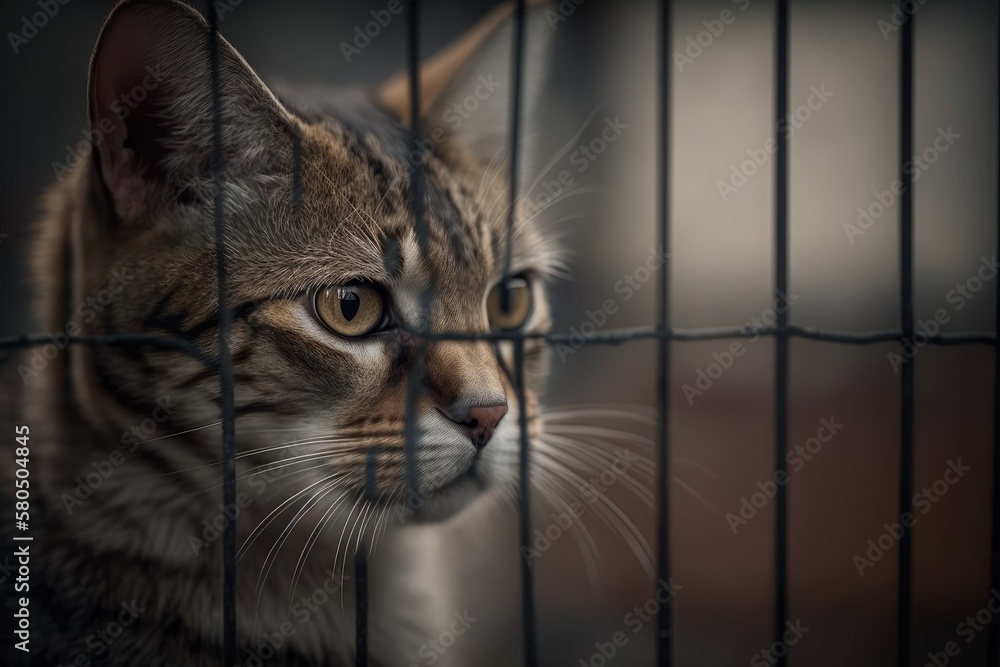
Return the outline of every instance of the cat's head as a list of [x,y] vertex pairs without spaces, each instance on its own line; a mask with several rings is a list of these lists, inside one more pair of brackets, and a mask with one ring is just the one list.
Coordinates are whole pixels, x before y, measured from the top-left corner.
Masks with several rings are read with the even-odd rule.
[[[224,209],[226,295],[235,315],[230,333],[240,477],[266,485],[281,498],[341,497],[350,505],[366,488],[366,465],[375,465],[377,497],[428,517],[448,515],[490,485],[510,485],[517,475],[519,424],[512,343],[421,339],[421,296],[432,288],[430,328],[435,332],[546,331],[550,315],[542,282],[559,264],[554,250],[527,215],[515,215],[508,283],[504,279],[508,202],[507,116],[510,106],[510,6],[498,9],[464,39],[425,65],[421,95],[423,151],[415,154],[409,145],[407,80],[400,76],[369,92],[311,89],[302,94],[269,89],[226,40],[218,40],[221,132],[213,134],[213,97],[208,26],[198,13],[173,0],[125,1],[114,9],[101,33],[91,64],[88,101],[95,150],[76,178],[89,203],[73,225],[74,306],[107,287],[115,270],[126,277],[124,286],[83,325],[85,333],[138,332],[185,337],[212,356],[218,354],[217,264],[214,219],[215,203]],[[119,434],[165,399],[170,406],[170,422],[138,444],[206,483],[218,482],[219,436],[220,370],[178,350],[149,346],[107,346],[74,352],[74,380],[97,426]],[[546,367],[544,341],[524,341],[526,413],[529,433],[539,429],[538,399]],[[552,30],[529,13],[526,97],[536,96],[543,75],[532,55]],[[419,500],[408,497],[404,437],[408,400],[412,400],[417,438],[416,478]],[[422,241],[412,212],[412,161],[422,162],[426,239]],[[215,202],[214,155],[223,158],[223,198]],[[418,393],[407,398],[411,371]],[[161,437],[213,424],[178,438]]]

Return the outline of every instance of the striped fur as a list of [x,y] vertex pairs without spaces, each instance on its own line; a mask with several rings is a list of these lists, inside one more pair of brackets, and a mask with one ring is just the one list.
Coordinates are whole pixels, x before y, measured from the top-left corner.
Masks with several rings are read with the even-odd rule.
[[[248,500],[238,516],[238,631],[241,665],[287,622],[294,628],[266,665],[347,665],[352,651],[350,561],[359,543],[374,544],[385,529],[416,518],[406,496],[404,444],[408,375],[422,342],[399,327],[365,340],[345,340],[326,331],[309,312],[308,297],[315,289],[360,279],[385,286],[395,316],[410,329],[419,328],[421,292],[436,279],[431,326],[438,331],[488,332],[485,296],[503,276],[508,189],[504,152],[474,153],[457,135],[435,146],[424,162],[427,245],[424,249],[412,215],[408,129],[373,93],[280,89],[276,97],[225,40],[221,56],[227,292],[234,314],[230,345],[235,379],[238,494]],[[53,332],[78,324],[80,334],[146,333],[187,339],[205,355],[151,345],[72,346],[45,368],[28,372],[20,420],[31,425],[39,554],[33,565],[36,638],[32,665],[71,664],[77,654],[106,665],[218,665],[221,658],[221,541],[209,526],[220,517],[220,382],[216,363],[219,339],[213,216],[211,104],[206,25],[199,15],[173,0],[121,2],[106,22],[92,65],[91,120],[100,121],[100,87],[116,83],[102,68],[115,66],[113,49],[140,50],[166,73],[147,118],[130,118],[126,126],[157,133],[157,163],[116,178],[114,135],[48,194],[35,257],[40,321]],[[518,409],[513,398],[511,345],[438,341],[428,345],[418,401],[420,520],[445,519],[488,494],[509,495],[516,479]],[[535,277],[529,331],[544,332],[550,324],[541,280],[560,269],[557,254],[531,221],[519,215],[513,235],[513,271]],[[511,409],[480,456],[440,412],[457,401],[507,400]],[[526,386],[530,432],[540,429],[537,405],[546,365],[544,344],[526,343]],[[97,652],[87,636],[115,621],[125,602],[143,609],[123,634]],[[80,306],[106,288],[114,270],[131,277],[111,301],[80,314]],[[377,503],[363,500],[366,458],[377,451]],[[300,601],[321,591],[331,600],[304,615]],[[119,48],[124,30],[142,38]]]

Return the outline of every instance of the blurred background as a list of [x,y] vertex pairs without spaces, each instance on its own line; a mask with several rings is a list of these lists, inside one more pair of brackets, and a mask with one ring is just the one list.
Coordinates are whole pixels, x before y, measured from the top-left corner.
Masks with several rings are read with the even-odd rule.
[[[791,2],[791,109],[796,115],[790,140],[790,290],[778,303],[790,303],[792,324],[847,331],[899,328],[898,203],[890,192],[897,171],[898,1]],[[656,5],[650,1],[564,0],[554,11],[553,71],[531,123],[532,158],[523,179],[533,201],[565,170],[572,185],[541,220],[561,232],[572,257],[573,280],[552,284],[556,332],[573,333],[610,298],[616,307],[601,330],[655,323],[656,275],[641,272],[656,243]],[[671,317],[675,327],[735,326],[767,318],[773,305],[773,156],[773,3],[762,0],[675,1]],[[791,651],[791,665],[891,665],[895,646],[896,546],[860,574],[856,562],[897,518],[900,377],[887,356],[897,345],[846,346],[794,340],[791,349],[790,447],[806,444],[828,420],[843,426],[790,477],[790,617],[810,629]],[[711,367],[730,350],[731,340],[674,344],[671,386],[674,473],[672,522],[678,665],[744,665],[771,645],[772,500],[734,531],[731,516],[773,476],[773,342],[751,341],[720,375]],[[925,321],[942,308],[948,316],[943,332],[991,331],[997,288],[994,253],[997,229],[997,3],[986,0],[928,0],[916,6],[916,149],[922,156],[916,183],[916,318]],[[954,461],[971,468],[919,517],[914,534],[914,654],[922,663],[952,640],[962,647],[953,665],[985,665],[985,632],[966,644],[956,627],[987,604],[993,352],[980,346],[919,349],[916,356],[916,489],[932,488]],[[0,164],[0,335],[33,330],[26,259],[40,196],[87,127],[85,96],[88,57],[109,2],[75,0],[65,4],[33,38],[0,56],[6,101],[0,108],[4,160]],[[395,20],[348,62],[341,47],[387,3],[381,0],[347,2],[230,0],[220,29],[265,79],[345,85],[376,84],[404,66],[405,21]],[[585,563],[573,539],[556,540],[535,565],[543,665],[600,665],[598,648],[621,629],[630,638],[612,660],[617,665],[649,665],[653,658],[652,622],[633,635],[627,614],[650,599],[654,583],[629,545],[593,517],[584,517],[602,553],[601,591],[588,584]],[[438,664],[510,665],[520,663],[519,566],[514,522],[443,554],[458,583],[439,606],[468,611],[479,619]],[[548,404],[613,406],[655,415],[655,344],[646,340],[617,347],[593,346],[553,355]],[[426,56],[444,46],[496,4],[489,0],[427,0],[422,23]],[[653,545],[653,512],[640,498],[618,483],[608,493]],[[0,7],[0,29],[18,34],[38,2],[14,0]],[[13,370],[0,381],[0,395],[10,401],[22,384]],[[628,299],[619,285],[628,275],[637,282]],[[628,429],[651,437],[652,426],[635,421]],[[537,527],[552,523],[539,502]],[[469,553],[493,553],[489,562],[467,557]]]

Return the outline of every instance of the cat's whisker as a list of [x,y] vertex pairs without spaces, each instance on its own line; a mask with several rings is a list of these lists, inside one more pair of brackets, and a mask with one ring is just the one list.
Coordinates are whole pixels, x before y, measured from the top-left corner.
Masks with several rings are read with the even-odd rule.
[[[608,470],[612,470],[615,474],[615,479],[620,481],[646,505],[652,509],[654,505],[653,495],[647,485],[640,482],[631,475],[627,468],[619,472],[613,468],[616,459],[599,449],[589,450],[584,447],[575,447],[576,454],[590,459],[589,467],[592,472],[599,475]],[[580,462],[563,452],[561,448],[553,446],[547,454],[558,458],[566,464],[570,465]],[[581,444],[565,441],[563,445]],[[640,470],[648,475],[652,471]],[[598,452],[606,456],[598,456]],[[557,441],[553,440],[553,445]]]
[[[363,494],[359,493],[357,498],[349,511],[340,535],[334,555],[335,570],[340,563],[340,549],[343,543],[344,537],[351,522],[351,520],[358,506],[364,499]],[[346,554],[343,567],[346,571],[347,562]],[[341,592],[341,602],[343,605],[343,589]]]
[[[325,461],[325,463],[291,473],[283,473],[283,475],[299,473],[327,467],[336,459],[335,453],[344,453],[328,450],[259,465],[249,469],[236,477],[236,481],[241,481],[291,466],[314,461]],[[224,481],[187,494],[192,497],[218,489],[224,486]],[[163,473],[166,475],[171,473]]]
[[602,439],[593,439],[588,436],[578,436],[571,438],[555,432],[547,431],[545,437],[553,442],[558,442],[566,448],[584,452],[586,455],[599,457],[605,463],[612,463],[620,457],[620,453],[623,449],[633,461],[631,465],[647,475],[652,475],[655,470],[655,464],[650,458],[627,447],[623,447]]
[[497,168],[492,174],[489,185],[485,188],[483,186],[487,177],[489,175],[494,162],[499,155],[507,153],[507,145],[501,145],[491,158],[483,173],[479,187],[479,195],[477,199],[477,207],[481,207],[486,193],[492,186],[497,175],[501,172],[504,163],[503,159],[497,164]]
[[[491,217],[498,202],[506,197],[507,193],[502,191],[493,201],[485,217]],[[494,222],[494,226],[497,221],[504,217],[507,211],[510,209],[511,205],[523,200],[523,196],[518,198],[517,202],[508,203]]]
[[282,547],[286,543],[299,521],[326,495],[336,487],[337,482],[333,481],[329,485],[314,493],[310,499],[306,501],[282,532],[268,553],[264,560],[255,590],[257,591],[252,638],[256,638],[256,628],[260,602],[264,589],[264,583],[268,577]]
[[165,435],[147,440],[139,441],[134,444],[143,445],[191,433],[221,425],[221,421],[222,420],[210,423],[203,426],[191,428],[186,430]]
[[[589,210],[586,210],[571,214],[545,221],[546,227],[551,227],[565,222],[596,217],[595,213]],[[556,240],[568,236],[568,230],[563,230],[558,236],[552,235],[551,230],[547,230],[546,237],[549,240]]]
[[243,557],[254,542],[267,528],[288,505],[317,486],[343,477],[345,473],[338,473],[319,480],[299,490],[285,499],[257,524],[239,549],[236,555],[237,562]]
[[535,481],[539,490],[549,501],[552,506],[552,496],[559,502],[565,512],[571,519],[571,524],[569,530],[581,553],[590,582],[595,591],[600,591],[600,574],[601,565],[599,552],[592,535],[586,526],[553,486],[558,481],[547,470],[539,469],[539,476]]
[[[402,489],[398,489],[391,493],[388,499],[384,504],[384,508],[383,513],[375,527],[372,544],[370,547],[369,557],[373,557],[375,553],[377,546],[381,541],[390,522],[385,520],[397,509],[394,504],[396,498],[401,497]],[[381,524],[381,533],[380,528],[379,524]]]
[[605,105],[605,101],[602,101],[587,117],[577,131],[550,159],[541,169],[530,186],[524,188],[525,194],[530,194],[550,171],[560,162],[565,155],[577,145],[584,131]]
[[378,508],[378,504],[367,499],[365,501],[366,506],[364,515],[359,529],[354,551],[355,554],[359,552],[362,546],[362,540],[364,537],[365,531]]
[[[578,452],[583,449],[588,449],[593,452],[602,452],[607,459],[614,460],[609,452],[598,446],[597,443],[565,438],[553,433],[546,433],[546,438],[552,440],[553,444],[558,443],[565,448],[576,448]],[[714,513],[719,514],[718,509],[685,481],[676,475],[671,475],[671,479],[688,492],[705,507]],[[655,464],[648,458],[632,452],[631,456],[637,460],[636,464],[645,474],[652,475],[655,471]],[[673,462],[682,463],[692,466],[704,472],[713,478],[718,479],[717,475],[700,463],[686,459],[672,459]],[[648,506],[652,507],[652,497],[647,490],[643,489],[641,496]],[[635,483],[626,472],[621,474],[622,480],[631,487]],[[553,447],[552,451],[547,453],[554,455],[558,452],[558,448]],[[638,489],[633,489],[639,495]]]
[[370,214],[358,209],[325,172],[324,170],[318,170],[317,172],[333,189],[351,207],[353,211],[359,215],[367,217],[367,220],[377,227],[379,223]]
[[[613,441],[619,437],[641,445],[644,450],[655,451],[655,443],[648,439],[643,442],[637,440],[640,436],[628,431],[624,431],[606,426],[597,427],[587,424],[573,423],[567,429],[560,421],[575,421],[579,418],[596,417],[631,419],[638,421],[655,423],[655,419],[646,417],[641,414],[617,410],[602,409],[584,410],[567,410],[558,408],[545,411],[545,433],[550,434],[572,434],[600,447],[613,446]],[[690,458],[673,456],[670,462],[694,467],[713,479],[719,479],[718,474],[700,462]],[[641,456],[642,460],[651,466],[655,466],[651,459]]]
[[[539,454],[539,463],[543,465],[546,461],[554,467],[549,471],[565,477],[576,485],[569,487],[582,501],[596,510],[598,516],[628,544],[648,574],[652,576],[654,569],[652,559],[652,551],[642,534],[624,512],[600,490],[593,487],[589,487],[590,494],[582,494],[581,490],[587,488],[585,480],[569,467],[543,448],[534,450]],[[592,496],[594,500],[587,496]]]
[[[256,640],[257,634],[257,617],[260,610],[260,600],[265,588],[264,584],[277,558],[277,553],[294,530],[296,524],[309,510],[317,498],[322,496],[336,485],[336,481],[330,482],[328,480],[328,485],[313,493],[312,497],[305,501],[298,510],[290,523],[282,529],[281,533],[268,551],[261,566],[261,570],[257,578],[257,583],[253,590],[257,592],[257,597],[254,612],[253,630],[250,636]],[[288,499],[289,501],[309,491],[316,484],[313,484]],[[237,554],[237,559],[246,551],[247,543]],[[280,505],[275,511],[281,509]],[[256,528],[260,528],[260,523]]]
[[686,482],[677,476],[675,475],[671,475],[671,480],[683,488],[693,497],[701,503],[702,505],[716,514],[720,515],[723,513],[719,510]]
[[[184,474],[203,469],[219,466],[224,464],[225,460],[217,460],[209,463],[182,469],[175,470],[155,475],[155,477],[166,477]],[[256,466],[250,470],[262,469],[277,463],[286,462],[299,457],[292,457]],[[301,443],[303,445],[313,445],[340,444],[335,441],[326,441],[320,440],[315,442]],[[260,452],[243,452],[235,456],[233,460],[241,460]],[[288,447],[284,445],[276,448],[266,448],[266,451],[271,451]]]
[[[323,465],[315,465],[303,469],[286,472],[279,477],[279,480],[285,480],[297,475],[302,475],[306,473],[328,467]],[[191,498],[217,490],[223,487],[226,483],[222,483],[214,484],[199,490],[190,492],[182,495],[182,497]],[[255,477],[264,473],[261,471],[235,477],[237,482],[241,482],[248,478]]]
[[555,419],[563,420],[578,417],[621,418],[619,419],[638,421],[652,425],[656,423],[656,412],[652,407],[624,404],[601,403],[597,404],[572,404],[546,407],[545,414],[546,420]]
[[546,425],[546,431],[566,435],[583,435],[595,437],[603,437],[636,444],[651,449],[654,445],[654,441],[650,438],[633,433],[601,426],[572,424],[568,425],[558,424]]
[[[719,475],[699,461],[685,457],[671,456],[671,463],[683,465],[696,469],[713,479],[718,480]],[[606,440],[598,439],[592,439],[588,436],[578,436],[579,439],[574,441],[594,447],[595,446],[605,451],[610,446],[616,446]],[[650,458],[630,450],[635,458],[641,462],[641,467],[643,471],[652,474],[657,464]]]
[[[525,222],[529,222],[534,221],[537,217],[550,208],[570,198],[585,194],[599,193],[601,190],[597,188],[577,186],[559,194],[534,210]],[[496,224],[499,222],[499,218],[493,223]]]
[[294,568],[289,590],[289,607],[293,602],[294,596],[299,580],[304,569],[304,565],[313,547],[318,540],[329,519],[345,497],[351,492],[349,490],[343,492],[331,505],[324,513],[317,523],[307,539],[299,558]]

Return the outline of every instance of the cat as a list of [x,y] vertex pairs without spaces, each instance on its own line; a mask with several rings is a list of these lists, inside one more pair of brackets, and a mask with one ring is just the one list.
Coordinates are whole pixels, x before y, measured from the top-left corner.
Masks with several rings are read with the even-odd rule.
[[[30,426],[32,527],[30,654],[10,650],[10,665],[220,665],[222,658],[222,529],[235,514],[238,528],[237,629],[239,665],[353,665],[354,633],[351,561],[357,548],[376,548],[384,533],[408,524],[452,521],[516,497],[520,433],[512,343],[420,338],[424,294],[431,289],[430,328],[436,332],[524,332],[524,416],[533,445],[543,447],[540,400],[547,370],[547,346],[538,336],[552,327],[544,281],[565,271],[559,249],[530,216],[516,214],[507,268],[507,125],[490,116],[509,110],[511,5],[502,6],[422,67],[420,99],[423,141],[417,153],[410,147],[408,80],[400,74],[372,91],[266,86],[225,38],[218,39],[227,300],[234,314],[229,338],[235,389],[238,507],[221,506],[219,329],[214,219],[213,108],[208,25],[199,13],[177,0],[123,0],[109,12],[92,55],[87,98],[94,148],[48,192],[34,258],[42,329],[72,335],[149,334],[186,340],[197,351],[153,344],[69,345],[40,367],[29,349],[17,361],[24,388],[17,421]],[[525,98],[537,98],[544,78],[544,55],[552,32],[536,6],[529,10]],[[414,408],[418,455],[410,472],[404,452],[410,373],[419,370]],[[412,216],[412,162],[423,165],[425,238]],[[371,644],[371,664],[399,664],[388,640]],[[389,637],[394,619],[372,610],[373,637]],[[13,488],[14,466],[3,459],[3,488]],[[484,104],[474,118],[464,105],[471,95]],[[391,571],[400,558],[381,554]]]

